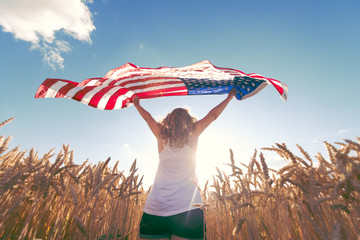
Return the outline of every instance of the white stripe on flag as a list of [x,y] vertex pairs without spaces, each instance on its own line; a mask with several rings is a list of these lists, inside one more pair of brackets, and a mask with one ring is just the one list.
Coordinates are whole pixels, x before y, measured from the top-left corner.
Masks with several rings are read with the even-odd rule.
[[85,94],[81,100],[81,102],[85,104],[89,104],[89,103],[93,96],[104,88],[108,87],[107,84],[106,86],[102,86],[96,87],[90,91]]
[[110,89],[100,100],[97,106],[97,108],[104,110],[108,102],[108,101],[113,94],[117,91],[123,87],[114,87]]
[[125,98],[131,98],[135,93],[133,91],[129,91],[123,95],[119,96],[116,101],[116,103],[113,109],[115,110],[116,109],[120,109],[122,108],[122,104],[123,100],[127,99]]
[[[122,82],[125,81],[129,81],[133,80],[149,78],[159,77],[164,77],[166,78],[170,76],[168,76],[163,74],[159,74],[144,70],[139,70],[141,71],[134,71],[123,74],[120,77],[112,78],[107,79],[112,81],[116,80]],[[137,75],[138,76],[130,77],[133,75]],[[122,79],[118,80],[117,79],[121,78]]]
[[144,83],[145,82],[140,82],[130,83],[123,86],[128,88],[132,87],[144,85],[146,86],[147,84],[158,83],[164,83],[173,81],[177,81],[178,83],[182,83],[182,81],[181,80],[173,79],[157,79],[153,80],[149,80]]
[[84,86],[93,86],[101,79],[95,79],[90,81]]
[[[166,77],[189,78],[211,79],[218,80],[232,80],[233,76],[227,72],[212,68],[205,68],[201,71],[197,71],[200,69],[186,69],[186,71],[183,69],[179,70],[179,69],[166,68],[164,69],[140,69],[136,71],[127,72],[123,74],[119,77],[119,73],[124,71],[124,69],[119,70],[113,73],[109,79],[106,82],[115,80],[122,77],[121,82],[126,81],[150,77]],[[140,74],[144,76],[128,77],[134,75],[138,75],[136,74]]]
[[122,72],[125,72],[129,70],[130,70],[135,68],[131,66],[127,66],[127,67],[119,69],[112,73],[110,77],[108,78],[114,80],[118,78],[119,75],[123,76],[121,77],[128,75],[128,74],[132,74],[132,73],[137,71],[132,71],[126,74],[122,74]]
[[152,87],[148,88],[140,89],[133,90],[133,92],[138,93],[152,91],[156,90],[165,89],[176,87],[184,87],[186,86],[182,83],[178,83],[180,84],[172,84],[160,86]]
[[283,87],[282,84],[276,81],[271,80],[267,80],[274,84],[282,88]]
[[75,87],[70,90],[64,97],[65,98],[71,98],[69,99],[73,98],[74,95],[81,90],[82,90],[86,87],[82,86],[79,86],[81,87]]
[[58,81],[52,85],[47,91],[45,97],[46,98],[55,98],[56,95],[59,90],[64,86],[68,84],[67,82],[59,81]]
[[232,70],[224,70],[224,72],[228,73],[233,76],[246,76],[246,74],[241,74],[243,73]]

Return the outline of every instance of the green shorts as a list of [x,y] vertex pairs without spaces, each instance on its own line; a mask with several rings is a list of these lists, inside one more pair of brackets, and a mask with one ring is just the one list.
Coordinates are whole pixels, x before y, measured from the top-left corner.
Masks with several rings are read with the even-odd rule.
[[204,215],[203,210],[199,209],[193,209],[193,210],[170,216],[159,216],[143,213],[140,225],[140,237],[147,239],[154,239],[169,238],[174,235],[184,238],[193,239],[205,239],[206,227],[204,221]]

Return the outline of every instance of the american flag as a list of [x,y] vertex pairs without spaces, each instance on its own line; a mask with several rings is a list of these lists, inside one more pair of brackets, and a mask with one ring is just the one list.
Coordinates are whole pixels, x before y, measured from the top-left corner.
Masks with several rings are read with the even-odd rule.
[[287,85],[275,79],[267,78],[258,74],[254,73],[247,74],[236,69],[217,67],[206,60],[195,64],[183,67],[175,68],[168,67],[150,68],[139,67],[130,63],[124,64],[123,66],[110,70],[103,78],[93,78],[87,79],[79,83],[67,80],[50,78],[45,80],[40,86],[34,98],[66,98],[75,100],[93,107],[104,110],[109,110],[125,108],[132,104],[132,97],[136,94],[141,99],[153,98],[167,96],[194,95],[217,94],[227,94],[231,89],[235,87],[237,92],[236,99],[242,100],[255,95],[265,87],[270,84],[275,87],[285,102],[287,98]]

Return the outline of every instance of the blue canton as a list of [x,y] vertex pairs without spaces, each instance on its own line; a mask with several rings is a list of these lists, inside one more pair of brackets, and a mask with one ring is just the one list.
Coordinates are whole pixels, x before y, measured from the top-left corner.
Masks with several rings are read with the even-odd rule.
[[216,94],[225,94],[229,92],[232,88],[236,87],[237,91],[236,99],[240,100],[246,95],[252,92],[264,82],[264,80],[249,77],[245,76],[238,76],[231,80],[220,80],[198,79],[187,79],[181,78],[188,90],[188,95],[193,95]]

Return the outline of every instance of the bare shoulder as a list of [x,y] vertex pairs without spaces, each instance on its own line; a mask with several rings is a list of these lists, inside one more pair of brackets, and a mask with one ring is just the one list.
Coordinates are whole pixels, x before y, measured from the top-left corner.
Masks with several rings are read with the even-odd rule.
[[189,144],[190,148],[194,150],[195,151],[197,150],[198,142],[199,134],[197,134],[195,130],[191,133],[189,140]]
[[159,153],[163,151],[165,147],[166,144],[164,139],[159,136],[158,138],[157,136],[158,151]]

